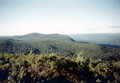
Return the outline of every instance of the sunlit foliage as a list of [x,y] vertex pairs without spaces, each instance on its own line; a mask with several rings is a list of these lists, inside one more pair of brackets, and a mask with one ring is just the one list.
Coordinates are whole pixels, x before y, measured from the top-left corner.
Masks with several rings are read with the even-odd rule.
[[120,63],[119,61],[115,62],[111,62],[100,60],[96,60],[89,58],[83,57],[81,56],[73,58],[68,57],[58,56],[55,54],[51,54],[47,55],[43,54],[39,55],[31,54],[33,53],[26,55],[10,54],[6,54],[6,53],[4,54],[0,54],[0,82],[19,83],[39,83],[54,82],[58,82],[67,83],[65,82],[74,83],[91,83],[95,82],[114,83],[119,83],[120,81]]

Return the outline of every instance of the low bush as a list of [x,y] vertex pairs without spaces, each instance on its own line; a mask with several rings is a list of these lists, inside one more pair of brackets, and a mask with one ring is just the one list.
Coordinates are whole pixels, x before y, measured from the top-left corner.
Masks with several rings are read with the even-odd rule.
[[88,58],[83,57],[75,58],[71,58],[60,56],[62,57],[55,55],[57,54],[41,55],[36,55],[32,54],[26,55],[20,55],[4,54],[0,54],[0,82],[19,83],[17,82],[24,83],[50,83],[59,82],[66,83],[94,83],[98,82],[111,83],[119,83],[120,81],[120,68],[119,61],[117,62],[111,62],[99,60],[96,60]]

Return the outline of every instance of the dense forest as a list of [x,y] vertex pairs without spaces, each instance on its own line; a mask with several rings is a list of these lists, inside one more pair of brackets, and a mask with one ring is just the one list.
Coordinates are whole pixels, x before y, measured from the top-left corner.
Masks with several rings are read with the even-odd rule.
[[67,83],[94,83],[98,82],[109,83],[109,82],[116,83],[120,82],[120,53],[120,49],[116,48],[109,47],[96,45],[94,44],[88,44],[76,42],[76,41],[68,36],[64,35],[54,34],[46,34],[32,33],[26,35],[18,36],[0,37],[0,82],[10,82],[15,83],[13,82],[19,83],[17,82],[24,83],[36,83],[40,82],[45,83],[52,83],[56,82],[62,83],[60,82]]

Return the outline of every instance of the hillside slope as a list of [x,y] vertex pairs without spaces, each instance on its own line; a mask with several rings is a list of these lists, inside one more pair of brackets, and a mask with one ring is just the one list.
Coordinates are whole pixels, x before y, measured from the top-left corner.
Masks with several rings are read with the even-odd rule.
[[20,36],[3,37],[0,38],[0,53],[18,54],[22,54],[27,55],[32,53],[37,54],[46,54],[55,53],[60,56],[73,57],[83,56],[92,58],[96,59],[113,60],[117,61],[120,60],[120,49],[107,47],[92,44],[88,44],[78,43],[76,42],[71,38],[69,36],[56,34],[48,34],[48,35],[36,33],[31,33],[26,35]]
[[27,55],[32,53],[35,54],[49,54],[54,53],[58,55],[59,56],[72,57],[72,58],[76,57],[81,56],[97,59],[110,60],[119,61],[120,59],[120,49],[112,48],[101,46],[96,45],[92,44],[87,44],[79,43],[68,41],[23,41],[7,40],[0,40],[0,53],[18,54],[23,54]]

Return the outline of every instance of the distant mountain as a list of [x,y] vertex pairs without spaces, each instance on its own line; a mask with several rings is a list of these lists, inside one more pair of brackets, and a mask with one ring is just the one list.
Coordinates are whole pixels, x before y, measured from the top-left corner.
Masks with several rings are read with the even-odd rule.
[[73,39],[66,35],[54,34],[45,34],[33,33],[29,33],[31,34],[17,36],[3,37],[0,38],[1,39],[12,39],[16,40],[29,41],[35,41],[39,40],[44,41],[75,41]]
[[75,41],[83,43],[87,43],[98,44],[107,45],[105,46],[111,45],[116,46],[114,45],[120,46],[120,33],[103,33],[99,34],[77,34],[69,35],[69,37],[73,38]]

